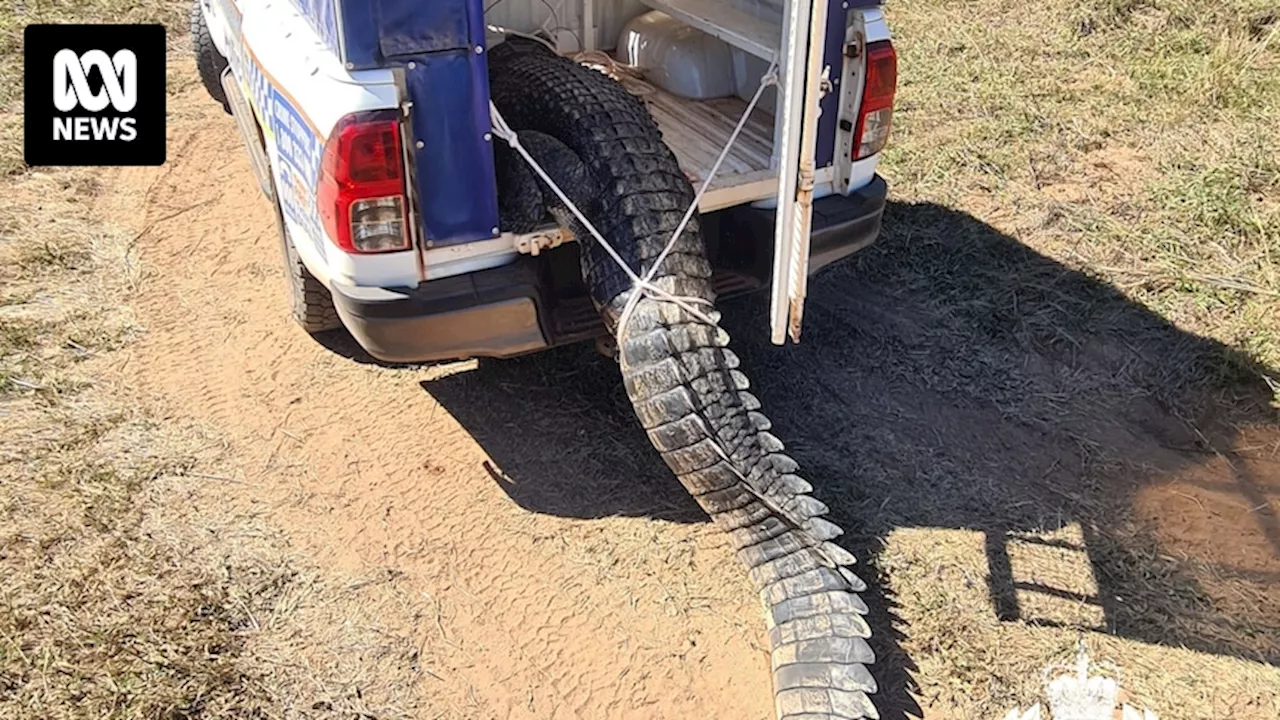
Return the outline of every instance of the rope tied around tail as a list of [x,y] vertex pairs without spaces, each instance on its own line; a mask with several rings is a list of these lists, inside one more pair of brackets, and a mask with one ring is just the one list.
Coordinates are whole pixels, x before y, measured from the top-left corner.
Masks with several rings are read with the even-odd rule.
[[[719,323],[698,307],[713,308],[713,303],[705,298],[675,295],[652,282],[658,270],[693,217],[703,197],[761,98],[765,89],[778,83],[776,60],[762,76],[758,87],[670,239],[647,271],[642,275],[633,270],[587,217],[554,181],[521,143],[518,135],[505,120],[494,103],[490,101],[491,122],[494,134],[508,143],[525,161],[630,279],[632,284],[632,291],[621,313],[616,329],[616,340],[620,348],[624,346],[630,321],[639,302],[644,297],[677,305],[691,316],[713,328],[719,329]],[[752,483],[740,469],[702,417],[698,415],[697,422],[705,436],[716,441],[711,443],[712,448],[734,475],[742,481],[742,485],[777,517],[787,523],[815,549],[822,565],[839,573],[846,583],[851,583],[841,566],[854,563],[853,557],[841,548],[815,535],[812,527],[795,519],[770,496]],[[627,364],[626,353],[620,353],[620,362],[625,370]]]
[[[767,88],[778,83],[776,59],[761,77],[758,87],[712,166],[667,244],[643,276],[631,268],[578,207],[551,178],[520,142],[518,135],[508,124],[491,99],[489,103],[491,119],[494,134],[505,141],[531,168],[624,272],[632,282],[632,292],[619,318],[616,330],[616,340],[620,348],[624,344],[629,323],[640,298],[645,297],[675,304],[703,323],[718,328],[718,322],[694,305],[713,307],[712,302],[703,298],[675,295],[656,285],[653,281],[662,263],[670,253],[697,211],[701,201]],[[625,366],[626,360],[624,355],[620,360]]]

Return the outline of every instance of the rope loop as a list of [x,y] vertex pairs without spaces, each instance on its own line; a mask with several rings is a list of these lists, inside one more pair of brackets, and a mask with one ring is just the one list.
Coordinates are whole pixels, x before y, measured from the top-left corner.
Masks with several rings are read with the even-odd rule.
[[[761,77],[759,85],[736,125],[670,239],[647,271],[641,276],[626,263],[619,254],[522,145],[517,134],[504,119],[494,103],[490,100],[490,115],[494,134],[505,141],[528,163],[535,173],[549,188],[632,281],[632,291],[619,319],[616,331],[616,339],[619,349],[623,346],[630,321],[641,298],[646,297],[660,301],[673,303],[698,320],[710,326],[718,328],[718,323],[694,305],[713,307],[713,303],[705,298],[675,295],[656,285],[653,281],[661,264],[667,257],[697,211],[701,201],[732,147],[737,140],[767,87],[778,84],[777,65],[776,59]],[[620,353],[621,363],[626,364],[625,353]]]

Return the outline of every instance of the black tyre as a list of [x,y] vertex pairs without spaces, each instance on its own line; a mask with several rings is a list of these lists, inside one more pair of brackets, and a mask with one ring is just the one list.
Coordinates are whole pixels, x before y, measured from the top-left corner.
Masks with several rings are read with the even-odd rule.
[[202,0],[193,0],[190,15],[190,26],[197,69],[203,85],[210,96],[223,106],[224,111],[230,113],[230,108],[221,81],[221,75],[228,65],[227,59],[220,53],[214,44],[201,7]]
[[308,333],[314,334],[340,328],[342,324],[333,303],[331,293],[304,265],[285,226],[279,205],[277,201],[274,205],[278,234],[281,242],[286,284],[293,319]]
[[[847,568],[855,559],[832,541],[842,530],[822,517],[828,512],[773,434],[722,331],[671,302],[645,297],[638,301],[618,348],[625,388],[652,443],[684,486],[730,538],[767,608],[777,714],[786,720],[878,717],[869,697],[877,687],[866,666],[874,661],[860,593],[866,586]],[[491,91],[494,102],[530,152],[637,273],[647,272],[662,251],[695,195],[643,104],[604,75],[558,57],[534,43],[513,39],[493,49],[490,56]],[[712,302],[711,272],[697,222],[692,222],[660,266],[653,283],[673,294]],[[584,278],[611,332],[633,291],[630,279],[580,227],[573,228],[581,240]],[[527,198],[530,175],[514,154],[498,148],[500,191]],[[561,223],[576,224],[562,205],[544,188],[544,204]],[[712,321],[719,317],[710,306],[701,306]]]

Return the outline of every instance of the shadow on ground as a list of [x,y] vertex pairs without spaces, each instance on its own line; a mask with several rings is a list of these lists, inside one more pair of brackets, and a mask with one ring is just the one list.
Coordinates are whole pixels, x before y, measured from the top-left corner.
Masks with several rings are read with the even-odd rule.
[[[758,295],[722,303],[726,327],[774,427],[847,534],[844,543],[881,576],[879,598],[872,597],[882,713],[913,712],[911,665],[888,627],[909,632],[893,614],[892,577],[878,566],[886,537],[898,528],[947,528],[983,533],[991,611],[1002,620],[1054,625],[1053,618],[1028,615],[1019,601],[1044,594],[1098,607],[1103,622],[1086,630],[1263,661],[1280,662],[1280,450],[1267,444],[1280,438],[1262,370],[1221,344],[1184,333],[1107,285],[1046,258],[971,216],[934,205],[890,204],[880,245],[816,278],[810,286],[803,344],[780,350],[767,342],[766,298]],[[706,519],[653,452],[631,411],[614,366],[586,345],[504,362],[482,362],[479,369],[423,384],[488,451],[497,466],[492,475],[517,503],[533,511],[582,518],[627,515],[693,522]],[[1092,596],[1053,586],[1051,581],[1019,582],[1011,571],[1010,543],[1052,544],[1085,553],[1097,590]],[[1078,525],[1083,547],[1032,535]],[[1230,582],[1237,603],[1209,586]]]

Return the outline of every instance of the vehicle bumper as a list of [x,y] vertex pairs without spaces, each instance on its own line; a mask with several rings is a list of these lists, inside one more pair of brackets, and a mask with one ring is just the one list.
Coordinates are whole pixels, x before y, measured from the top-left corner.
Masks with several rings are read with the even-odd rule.
[[873,243],[879,235],[887,196],[887,182],[877,174],[870,183],[847,196],[839,195],[824,197],[814,202],[813,209],[809,272],[811,274],[864,248]]
[[[478,357],[512,357],[605,333],[587,300],[580,298],[572,312],[541,283],[537,257],[521,256],[509,265],[425,282],[414,288],[355,287],[334,282],[330,287],[337,312],[354,338],[370,355],[385,362],[408,363]],[[741,206],[705,217],[704,230],[719,237],[715,284],[721,297],[766,286],[771,275],[774,211]],[[810,274],[871,244],[879,234],[887,190],[886,182],[877,175],[868,185],[847,196],[830,196],[814,201],[811,237]],[[734,259],[746,259],[740,266],[731,267]]]
[[336,309],[346,328],[369,354],[383,362],[403,363],[478,357],[510,357],[549,347],[544,327],[536,272],[530,263],[518,261],[507,266],[425,282],[414,288],[357,287],[333,283],[331,290]]
[[[848,195],[830,195],[814,201],[811,225],[809,274],[814,273],[873,243],[879,234],[887,195],[887,183],[877,174],[868,184]],[[762,287],[771,281],[776,210],[741,206],[721,212],[719,220],[720,251],[717,265],[753,276]]]

